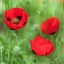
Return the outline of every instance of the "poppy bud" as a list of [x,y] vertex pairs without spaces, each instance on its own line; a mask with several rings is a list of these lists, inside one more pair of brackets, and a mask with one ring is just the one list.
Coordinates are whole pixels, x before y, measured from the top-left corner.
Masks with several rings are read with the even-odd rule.
[[18,54],[20,51],[20,47],[19,46],[15,46],[14,49],[14,54]]
[[37,34],[40,33],[40,29],[39,25],[35,24],[33,27],[33,29]]

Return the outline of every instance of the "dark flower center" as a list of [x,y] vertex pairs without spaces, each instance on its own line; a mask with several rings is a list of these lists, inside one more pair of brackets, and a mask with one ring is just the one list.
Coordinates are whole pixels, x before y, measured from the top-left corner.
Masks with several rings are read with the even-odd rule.
[[15,24],[19,24],[19,20],[20,21],[18,18],[14,18],[11,22]]
[[23,18],[20,16],[15,17],[18,18],[20,20]]
[[11,21],[15,24],[19,24],[19,22],[22,18],[22,16],[18,16]]
[[17,16],[17,17],[11,20],[10,18],[7,18],[8,21],[10,21],[15,24],[18,24],[19,22],[22,18],[22,16]]
[[9,21],[11,21],[11,19],[9,18],[6,19]]

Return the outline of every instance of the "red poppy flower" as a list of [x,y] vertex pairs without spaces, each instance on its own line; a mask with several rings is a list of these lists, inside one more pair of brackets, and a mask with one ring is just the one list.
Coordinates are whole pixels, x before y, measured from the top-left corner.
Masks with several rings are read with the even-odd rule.
[[28,15],[23,9],[19,8],[11,8],[13,9],[6,10],[5,13],[5,17],[6,19],[4,21],[10,29],[17,30],[24,27],[26,24],[28,19]]
[[43,22],[40,26],[41,29],[44,34],[52,34],[56,32],[57,32],[57,31],[59,27],[59,21],[57,17],[51,17],[53,18],[49,18]]
[[42,38],[41,36],[37,36],[34,40],[30,40],[31,48],[34,53],[39,56],[43,56],[48,55],[53,52],[54,48],[54,47],[52,43],[52,42],[47,39]]

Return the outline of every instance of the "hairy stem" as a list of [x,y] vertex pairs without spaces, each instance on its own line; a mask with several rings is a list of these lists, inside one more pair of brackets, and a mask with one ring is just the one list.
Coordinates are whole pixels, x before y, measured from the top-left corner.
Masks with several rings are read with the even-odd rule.
[[1,50],[1,64],[2,62],[2,48]]

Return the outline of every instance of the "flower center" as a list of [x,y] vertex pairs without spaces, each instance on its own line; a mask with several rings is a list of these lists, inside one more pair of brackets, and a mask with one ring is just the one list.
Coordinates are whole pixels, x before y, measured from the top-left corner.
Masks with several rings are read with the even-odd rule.
[[18,24],[20,20],[18,18],[14,18],[11,22],[15,24]]

